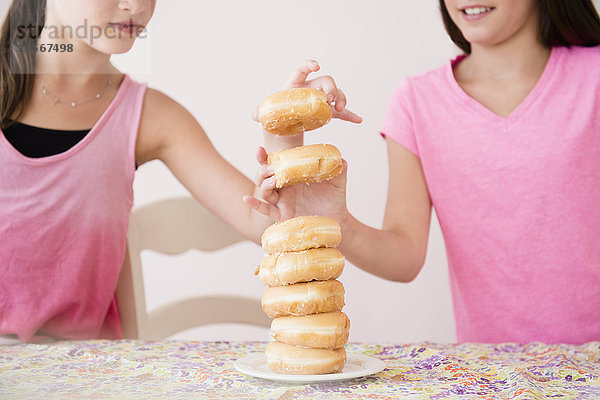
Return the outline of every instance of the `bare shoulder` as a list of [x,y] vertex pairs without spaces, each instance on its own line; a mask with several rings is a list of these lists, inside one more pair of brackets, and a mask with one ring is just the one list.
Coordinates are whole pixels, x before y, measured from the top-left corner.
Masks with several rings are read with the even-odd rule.
[[160,158],[160,153],[162,149],[169,145],[170,141],[176,140],[178,134],[194,129],[201,129],[198,123],[186,108],[175,100],[159,90],[151,88],[147,88],[145,95],[136,146],[136,160],[139,165],[155,159]]

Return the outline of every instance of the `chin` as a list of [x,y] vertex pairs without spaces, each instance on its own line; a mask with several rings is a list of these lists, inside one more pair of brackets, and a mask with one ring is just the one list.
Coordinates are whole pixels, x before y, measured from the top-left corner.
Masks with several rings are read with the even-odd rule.
[[481,30],[477,31],[463,31],[463,35],[469,43],[474,44],[481,46],[492,46],[502,42],[503,35],[498,32],[492,32],[489,30]]
[[129,41],[121,40],[120,43],[116,43],[112,42],[94,44],[93,48],[97,51],[101,53],[109,55],[118,54],[123,54],[128,52],[132,48],[135,41],[133,40]]

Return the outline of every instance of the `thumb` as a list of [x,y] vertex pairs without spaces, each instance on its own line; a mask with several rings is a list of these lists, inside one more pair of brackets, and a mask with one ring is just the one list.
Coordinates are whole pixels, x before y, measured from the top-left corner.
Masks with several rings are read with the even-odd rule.
[[342,170],[340,174],[341,178],[342,176],[344,180],[345,181],[347,177],[348,165],[347,161],[344,159],[342,159]]
[[264,147],[260,146],[257,148],[256,157],[256,158],[259,164],[264,165],[266,165],[268,162],[268,155]]
[[347,176],[348,164],[345,159],[342,159],[342,170],[339,175],[334,178],[333,178],[331,182],[336,186],[344,189],[346,188],[347,180]]

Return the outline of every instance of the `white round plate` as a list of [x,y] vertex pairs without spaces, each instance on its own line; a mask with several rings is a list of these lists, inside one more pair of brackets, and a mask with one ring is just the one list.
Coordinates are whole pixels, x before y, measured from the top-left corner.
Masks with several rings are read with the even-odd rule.
[[346,380],[375,374],[384,370],[386,366],[384,362],[376,358],[360,354],[349,354],[343,370],[339,373],[316,375],[299,375],[281,374],[271,371],[267,365],[265,353],[254,353],[246,356],[235,361],[234,365],[235,369],[244,374],[254,377],[283,382],[296,383],[306,383],[329,382]]

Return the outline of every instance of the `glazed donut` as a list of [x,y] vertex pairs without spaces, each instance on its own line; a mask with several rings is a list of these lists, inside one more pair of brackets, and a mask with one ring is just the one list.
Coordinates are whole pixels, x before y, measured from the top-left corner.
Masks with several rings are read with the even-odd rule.
[[276,254],[286,252],[296,252],[306,250],[313,248],[330,247],[337,247],[341,240],[341,229],[338,223],[333,219],[328,217],[312,216],[301,216],[293,218],[271,225],[264,231],[261,239],[262,247],[267,254]]
[[264,129],[270,133],[280,135],[290,135],[297,134],[316,129],[326,124],[331,120],[332,114],[331,106],[327,102],[327,98],[324,92],[320,90],[311,88],[295,88],[277,92],[272,94],[265,98],[259,107],[259,111],[260,121]]
[[277,152],[272,152],[268,154],[268,162],[273,168],[276,181],[276,187],[280,188],[299,183],[307,183],[318,182],[331,179],[335,177],[341,173],[343,167],[341,153],[335,146],[327,144],[315,144],[313,145],[301,146]]
[[319,349],[299,347],[277,342],[269,342],[265,350],[268,368],[277,373],[300,375],[310,375],[334,373],[342,371],[346,360],[346,352],[344,347],[336,349]]
[[345,262],[345,258],[337,249],[331,248],[320,248],[316,249],[311,249],[298,252],[293,252],[271,255],[266,255],[263,259],[259,267],[259,276],[263,284],[270,287],[287,285],[302,282],[308,282],[314,280],[326,280],[338,278],[342,273]]
[[345,304],[344,299],[345,291],[341,282],[334,280],[316,281],[284,286],[267,288],[262,297],[262,309],[268,316],[274,318],[292,315],[296,316],[330,312],[341,311]]
[[276,341],[292,345],[314,348],[339,348],[344,346],[348,339],[349,334],[350,322],[346,314],[342,312],[333,312],[299,316],[294,316],[282,317],[273,319],[271,326],[271,335]]

